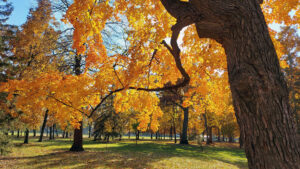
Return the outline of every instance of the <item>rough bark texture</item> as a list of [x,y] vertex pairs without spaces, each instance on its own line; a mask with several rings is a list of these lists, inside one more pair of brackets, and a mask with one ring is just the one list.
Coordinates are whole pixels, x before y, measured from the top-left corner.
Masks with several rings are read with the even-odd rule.
[[[279,62],[274,46],[271,40],[265,20],[258,0],[191,0],[188,2],[182,2],[179,0],[160,0],[168,12],[177,19],[177,23],[172,27],[173,34],[179,31],[184,27],[194,23],[196,24],[197,31],[200,38],[210,38],[215,40],[221,44],[224,48],[227,56],[229,80],[237,119],[239,126],[245,137],[244,143],[246,155],[248,159],[249,169],[297,169],[300,165],[300,149],[296,139],[296,127],[292,112],[289,103],[288,92],[287,87],[280,69]],[[177,39],[178,36],[172,36],[171,42]]]
[[184,118],[183,122],[182,133],[181,137],[180,144],[189,144],[188,141],[187,135],[188,129],[188,123],[189,109],[187,108],[183,108],[184,112]]
[[48,110],[46,110],[44,117],[44,119],[40,133],[40,136],[38,142],[42,142],[43,136],[47,121],[48,114]]
[[82,133],[83,131],[82,122],[81,120],[79,129],[75,129],[74,132],[73,144],[70,150],[70,151],[74,151],[78,152],[80,151],[84,151],[83,146],[83,142]]

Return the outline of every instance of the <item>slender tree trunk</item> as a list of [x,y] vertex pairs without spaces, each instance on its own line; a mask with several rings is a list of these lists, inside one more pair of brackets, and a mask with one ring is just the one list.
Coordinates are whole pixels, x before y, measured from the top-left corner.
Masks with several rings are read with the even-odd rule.
[[177,141],[176,130],[175,122],[173,127],[174,131],[173,134],[174,132],[174,141],[176,145]]
[[48,115],[48,110],[46,110],[44,117],[44,118],[41,130],[40,131],[40,136],[38,142],[42,142],[43,138],[44,131],[46,126]]
[[14,136],[14,130],[12,130],[11,133],[12,136]]
[[153,138],[153,133],[151,131],[151,141]]
[[213,138],[212,127],[210,127],[209,130],[209,137],[210,145],[213,141]]
[[62,134],[62,138],[65,138],[65,130],[63,130]]
[[56,128],[55,124],[53,124],[52,131],[52,139],[56,138],[55,137],[55,126]]
[[91,138],[91,124],[89,122],[89,131],[88,129],[89,133],[88,139],[89,138]]
[[172,125],[170,128],[170,140],[174,139],[171,137],[173,137],[172,134]]
[[220,142],[221,142],[221,134],[219,126],[217,129],[218,131],[218,136],[217,141]]
[[156,141],[158,138],[158,130],[156,133]]
[[229,136],[229,142],[232,143],[234,142],[234,136],[230,135],[232,136]]
[[204,115],[203,113],[204,121],[205,128],[206,138],[206,144],[208,145],[212,143],[210,132],[210,128],[207,123],[206,109]]
[[56,125],[56,123],[54,127],[55,129],[56,136],[58,139],[59,136],[58,131]]
[[80,151],[84,151],[83,146],[83,140],[82,136],[83,128],[83,124],[81,120],[79,129],[75,129],[74,132],[73,144],[70,150],[71,151],[75,151],[79,152]]
[[207,134],[206,132],[207,136],[207,142],[206,143],[207,145],[212,144],[212,127],[207,127]]
[[20,136],[20,130],[18,128],[17,133],[17,138],[21,137]]
[[69,138],[69,133],[70,132],[66,131],[65,136],[65,138]]
[[52,133],[53,127],[51,125],[50,129],[49,140],[52,140]]
[[188,141],[187,134],[188,128],[189,108],[183,108],[184,112],[184,117],[182,131],[181,137],[180,144],[189,144]]
[[36,130],[34,128],[33,133],[33,137],[36,137]]
[[29,140],[29,131],[26,127],[24,142],[24,144],[28,144]]
[[[128,134],[128,138],[130,141],[130,128],[129,126]],[[130,127],[130,122],[129,125]]]
[[[81,120],[80,124],[80,128],[79,129],[75,129],[74,131],[73,144],[70,150],[71,151],[84,151],[83,146],[83,123]],[[82,59],[81,55],[79,55],[75,57],[74,73],[78,76],[81,74],[81,69],[80,71],[81,65],[81,59]]]

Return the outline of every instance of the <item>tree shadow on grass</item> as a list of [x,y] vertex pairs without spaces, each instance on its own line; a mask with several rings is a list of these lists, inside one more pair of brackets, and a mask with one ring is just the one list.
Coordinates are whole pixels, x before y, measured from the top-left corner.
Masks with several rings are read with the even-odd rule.
[[[150,165],[155,162],[174,157],[182,157],[205,161],[215,161],[215,160],[234,165],[240,168],[247,168],[247,163],[243,151],[238,149],[206,146],[205,145],[203,151],[199,146],[189,145],[168,144],[144,143],[140,143],[136,144],[132,142],[124,142],[103,144],[98,144],[92,141],[85,142],[85,152],[77,152],[77,153],[66,151],[66,148],[59,148],[53,149],[54,153],[50,153],[45,155],[28,157],[18,157],[14,159],[0,159],[0,160],[14,160],[18,161],[16,165],[19,166],[28,166],[28,168],[78,168],[132,168],[154,168]],[[54,145],[57,146],[69,144],[70,143],[63,140],[57,140],[56,142],[46,143],[40,146]],[[237,158],[235,160],[227,159],[229,157]]]

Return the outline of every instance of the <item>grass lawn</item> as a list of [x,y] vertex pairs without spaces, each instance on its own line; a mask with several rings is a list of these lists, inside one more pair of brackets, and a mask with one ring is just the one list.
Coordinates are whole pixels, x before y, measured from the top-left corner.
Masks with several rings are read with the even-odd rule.
[[77,169],[86,168],[131,168],[142,169],[146,168],[183,169],[190,169],[194,168],[201,169],[224,169],[247,168],[247,160],[243,151],[243,150],[237,148],[237,145],[222,143],[217,143],[212,146],[203,146],[203,151],[198,145],[179,145],[169,141],[139,141],[137,146],[134,141],[124,141],[106,144],[91,141],[87,139],[84,143],[85,152],[80,152],[76,153],[68,151],[72,143],[70,139],[57,139],[53,141],[45,141],[39,144],[36,139],[30,139],[30,143],[26,145],[22,144],[23,139],[16,140],[14,142],[14,147],[9,155],[0,157],[0,169],[27,168],[73,168]]

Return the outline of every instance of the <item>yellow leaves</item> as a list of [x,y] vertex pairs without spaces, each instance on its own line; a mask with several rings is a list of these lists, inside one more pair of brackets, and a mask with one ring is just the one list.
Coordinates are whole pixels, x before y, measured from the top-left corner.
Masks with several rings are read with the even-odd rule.
[[130,91],[125,91],[117,93],[114,99],[114,107],[116,111],[121,113],[125,113],[129,111],[133,111],[138,112],[137,117],[137,119],[139,123],[138,129],[142,131],[144,131],[148,129],[148,125],[151,121],[151,127],[153,131],[156,131],[158,127],[158,120],[162,115],[163,114],[159,106],[158,107],[159,100],[156,95],[155,93],[151,93],[143,91],[128,90]]

